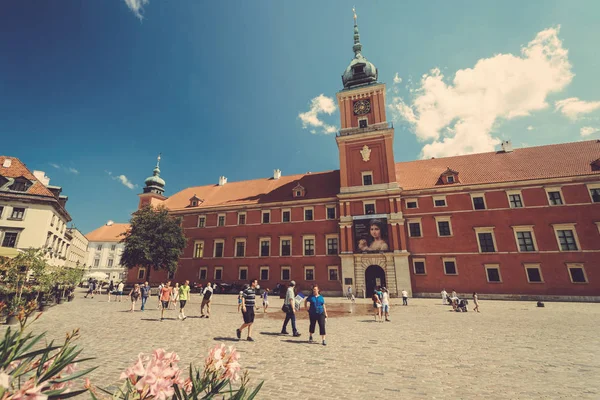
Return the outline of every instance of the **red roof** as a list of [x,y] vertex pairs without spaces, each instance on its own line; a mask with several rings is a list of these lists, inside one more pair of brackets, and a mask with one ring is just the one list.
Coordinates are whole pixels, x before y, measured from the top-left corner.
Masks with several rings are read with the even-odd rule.
[[[6,156],[0,156],[0,175],[9,178],[16,178],[23,177],[34,183],[26,192],[11,192],[11,194],[22,194],[24,193],[55,198],[51,191],[43,184],[37,180],[37,179],[29,169],[18,158]],[[10,167],[4,167],[4,162],[8,159],[12,161]]]
[[114,223],[110,225],[105,225],[85,235],[89,242],[118,242],[124,238],[121,234],[127,231],[130,227],[130,223]]

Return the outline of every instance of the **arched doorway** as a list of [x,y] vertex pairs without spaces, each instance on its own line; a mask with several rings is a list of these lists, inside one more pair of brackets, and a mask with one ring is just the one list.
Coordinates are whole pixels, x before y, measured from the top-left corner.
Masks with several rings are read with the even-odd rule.
[[365,271],[365,279],[366,293],[367,297],[371,297],[374,292],[376,287],[382,286],[386,286],[385,273],[384,269],[378,265],[370,265]]

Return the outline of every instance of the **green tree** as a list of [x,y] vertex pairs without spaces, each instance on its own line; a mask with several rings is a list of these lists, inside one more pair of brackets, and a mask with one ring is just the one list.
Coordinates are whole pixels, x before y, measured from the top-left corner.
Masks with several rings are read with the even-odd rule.
[[130,221],[131,225],[129,230],[123,233],[124,238],[120,241],[126,245],[120,263],[128,268],[145,267],[147,271],[147,280],[149,281],[151,270],[167,270],[171,272],[176,272],[178,260],[182,253],[187,243],[181,224],[182,218],[169,215],[167,209],[163,207],[154,208],[147,206],[134,213]]

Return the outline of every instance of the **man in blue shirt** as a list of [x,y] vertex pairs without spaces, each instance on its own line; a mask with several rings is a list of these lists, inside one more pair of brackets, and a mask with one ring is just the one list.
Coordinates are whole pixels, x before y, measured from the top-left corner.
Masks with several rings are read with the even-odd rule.
[[146,283],[141,287],[141,311],[144,311],[147,300],[150,295],[151,287],[150,287],[148,282],[144,282]]

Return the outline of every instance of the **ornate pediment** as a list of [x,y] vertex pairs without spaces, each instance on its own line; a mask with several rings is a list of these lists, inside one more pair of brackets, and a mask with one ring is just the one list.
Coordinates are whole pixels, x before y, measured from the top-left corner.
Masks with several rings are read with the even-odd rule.
[[459,173],[448,166],[447,168],[440,176],[437,183],[438,185],[449,184],[459,183]]
[[306,194],[306,190],[303,186],[298,183],[292,190],[293,197],[296,198],[300,198],[305,196]]

